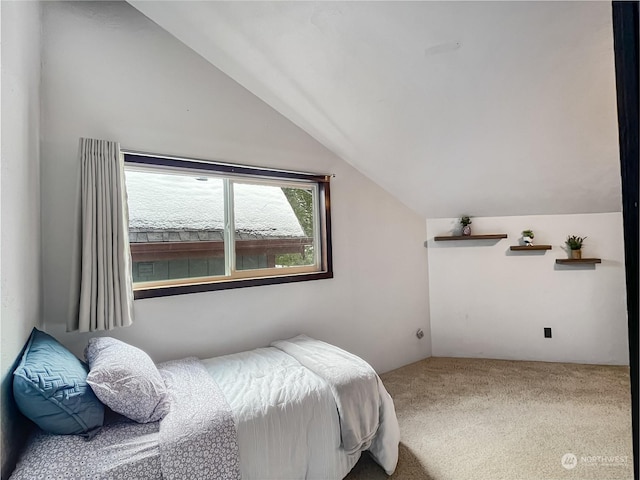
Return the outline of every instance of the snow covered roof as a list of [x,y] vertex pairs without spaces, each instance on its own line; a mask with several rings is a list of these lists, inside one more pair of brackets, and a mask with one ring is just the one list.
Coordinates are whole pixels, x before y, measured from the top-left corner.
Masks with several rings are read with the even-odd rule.
[[[219,178],[190,176],[181,174],[143,172],[126,170],[126,179],[129,213],[129,227],[131,231],[198,231],[202,232],[223,231],[224,224],[223,181]],[[267,185],[255,185],[234,183],[235,231],[263,237],[305,237],[304,233],[296,216],[281,188]]]

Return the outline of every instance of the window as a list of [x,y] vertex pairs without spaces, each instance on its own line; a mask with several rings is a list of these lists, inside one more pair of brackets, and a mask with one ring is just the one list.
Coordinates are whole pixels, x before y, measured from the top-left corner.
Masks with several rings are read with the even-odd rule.
[[328,278],[332,278],[330,235],[329,180],[327,176],[206,162],[124,153],[129,214],[129,235],[135,298],[143,298],[251,286]]

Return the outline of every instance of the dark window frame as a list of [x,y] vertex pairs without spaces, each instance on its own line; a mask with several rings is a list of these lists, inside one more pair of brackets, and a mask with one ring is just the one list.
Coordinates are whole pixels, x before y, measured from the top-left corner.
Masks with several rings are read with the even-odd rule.
[[185,159],[173,157],[123,152],[124,161],[125,165],[143,165],[161,168],[178,168],[187,170],[191,169],[250,178],[271,179],[300,180],[317,183],[318,193],[320,223],[321,271],[309,273],[297,273],[275,276],[235,279],[215,280],[177,285],[155,286],[150,287],[142,286],[134,287],[134,299],[142,299],[249,287],[290,283],[333,278],[331,230],[330,193],[330,176],[233,164],[195,159]]

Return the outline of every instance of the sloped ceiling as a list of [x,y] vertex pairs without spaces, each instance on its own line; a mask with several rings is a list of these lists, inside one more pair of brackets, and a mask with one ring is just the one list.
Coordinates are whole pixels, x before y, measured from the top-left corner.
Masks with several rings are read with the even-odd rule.
[[613,212],[621,209],[611,11],[609,2],[203,2],[133,1],[129,3],[427,219],[439,217]]

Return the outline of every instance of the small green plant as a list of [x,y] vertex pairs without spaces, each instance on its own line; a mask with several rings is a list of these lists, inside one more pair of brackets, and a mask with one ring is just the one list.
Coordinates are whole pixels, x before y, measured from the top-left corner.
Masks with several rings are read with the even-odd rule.
[[565,242],[567,246],[568,246],[570,250],[580,250],[582,247],[584,241],[588,237],[581,237],[573,235],[569,236],[568,236]]
[[534,237],[534,232],[531,230],[525,230],[523,231],[522,232],[522,236],[525,237],[529,237],[533,239]]
[[460,219],[460,223],[464,226],[470,225],[472,222],[470,217],[468,216],[462,216]]

